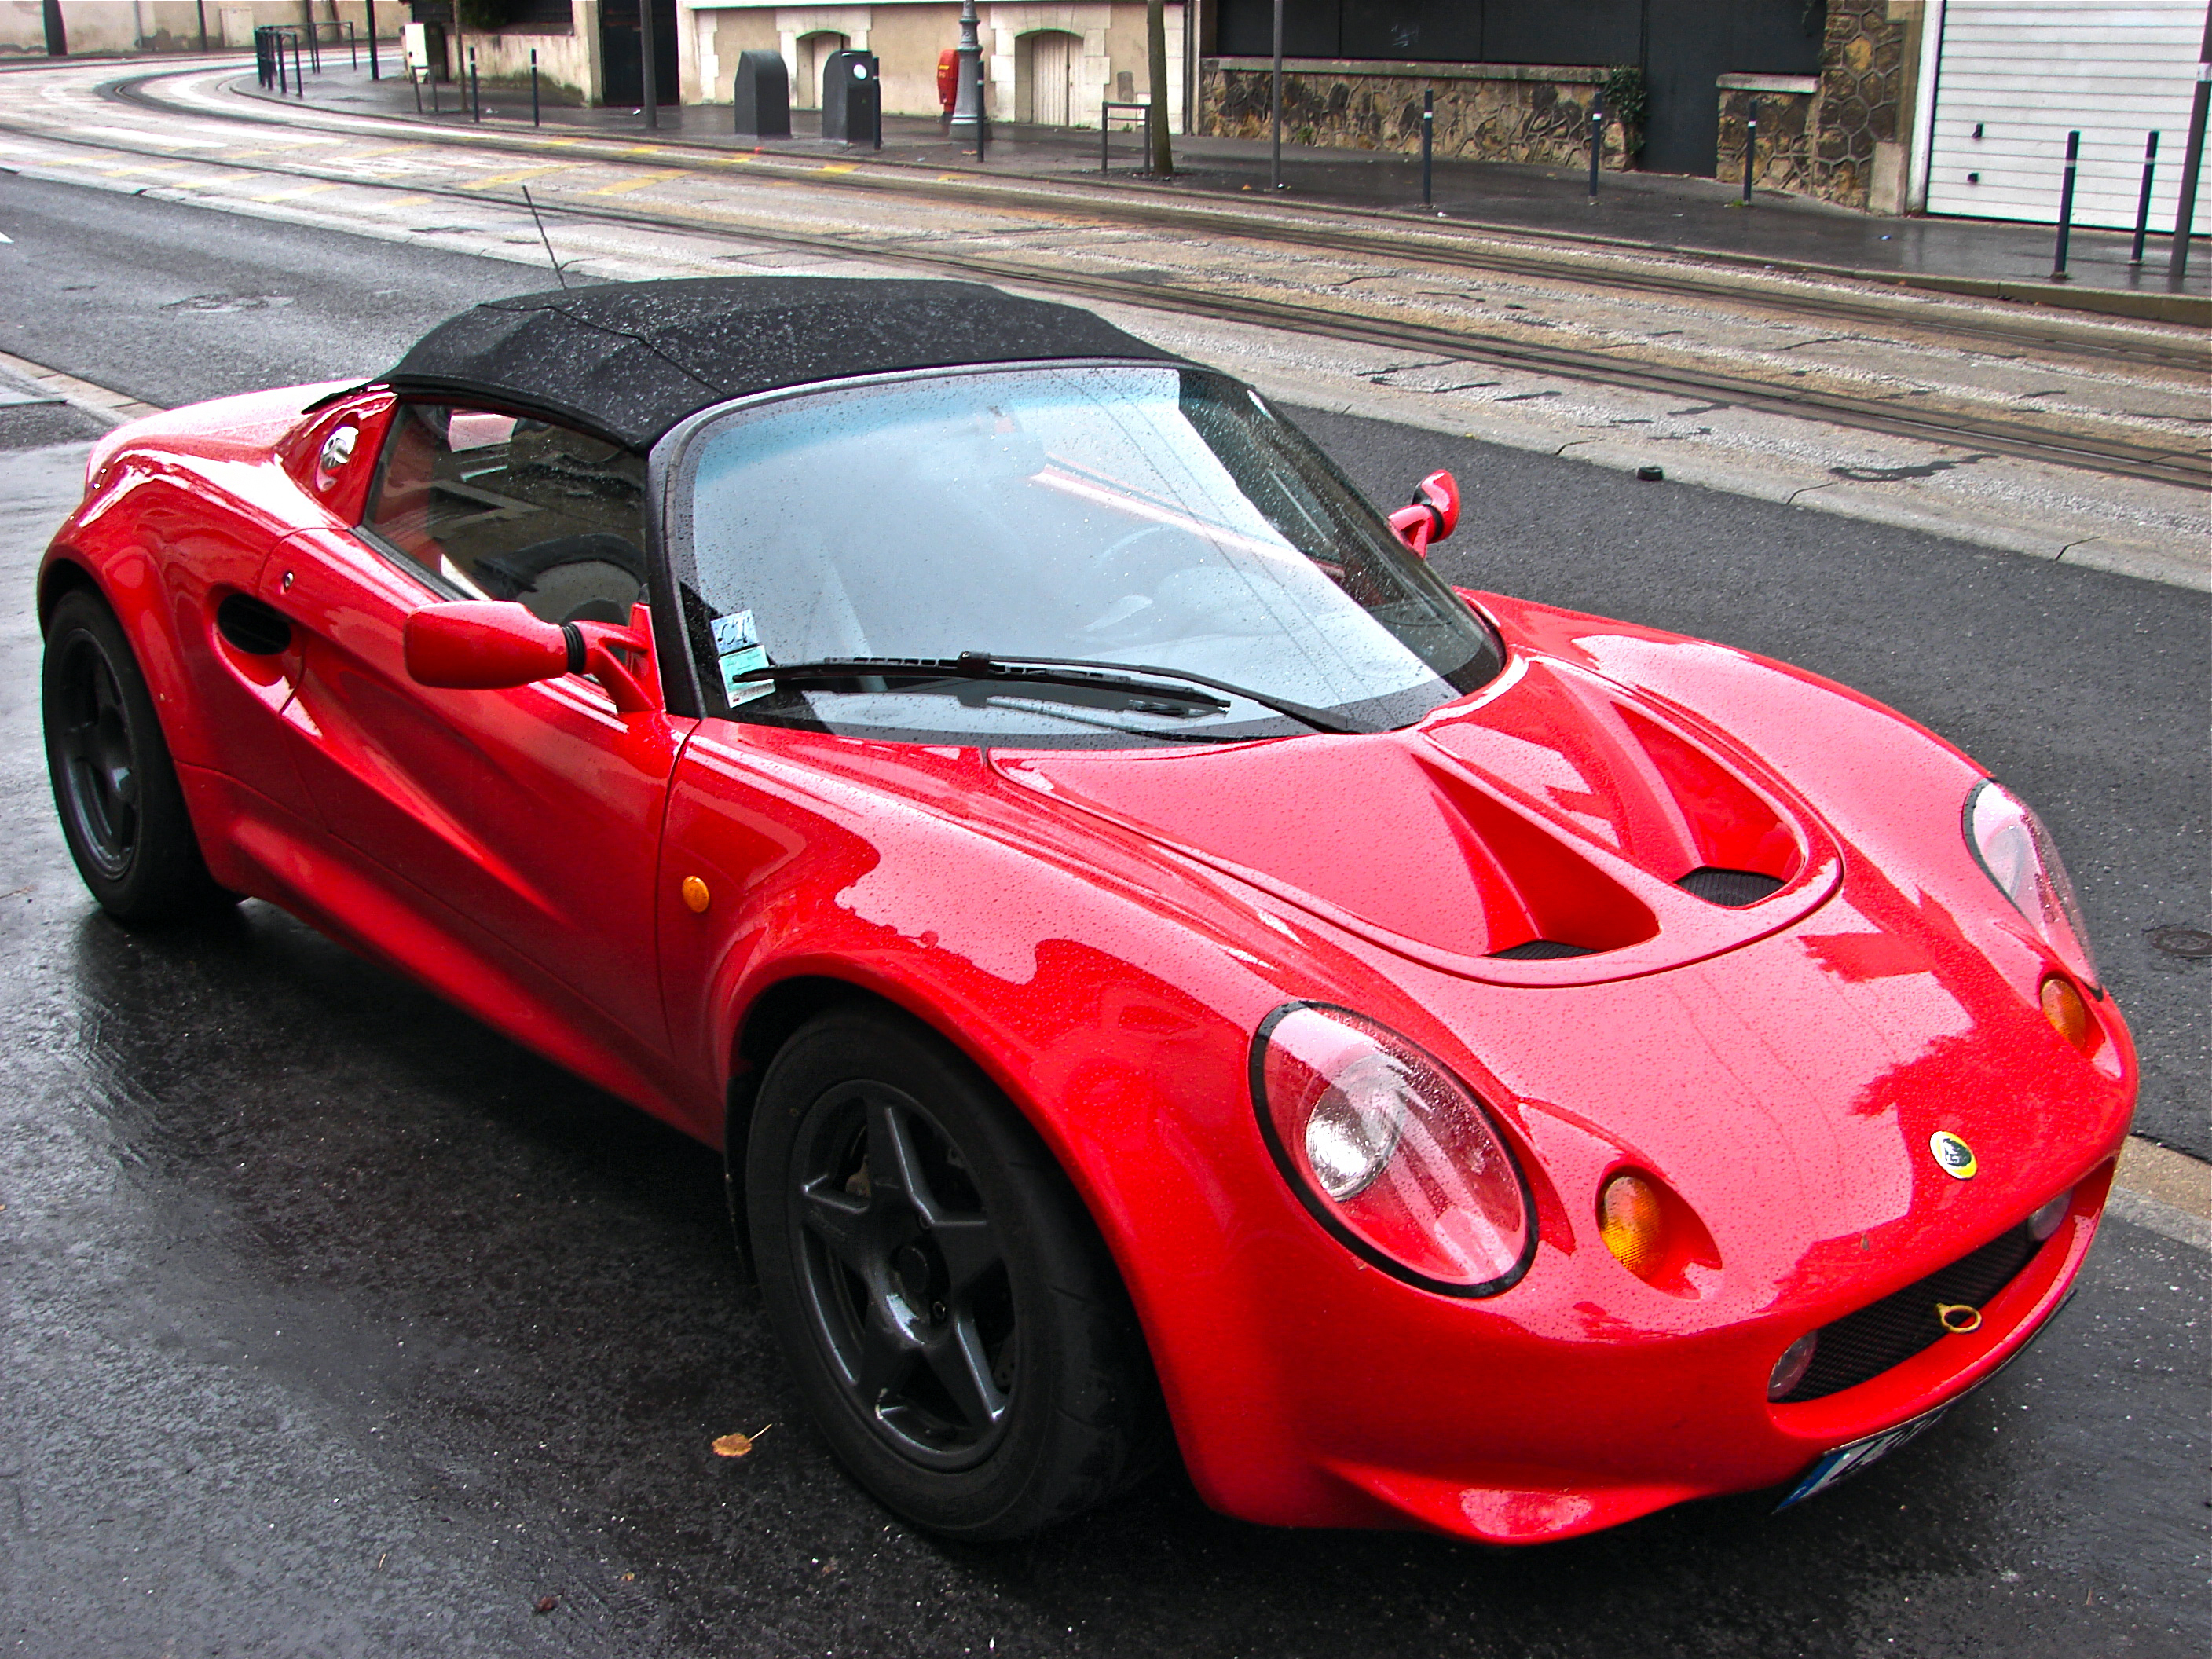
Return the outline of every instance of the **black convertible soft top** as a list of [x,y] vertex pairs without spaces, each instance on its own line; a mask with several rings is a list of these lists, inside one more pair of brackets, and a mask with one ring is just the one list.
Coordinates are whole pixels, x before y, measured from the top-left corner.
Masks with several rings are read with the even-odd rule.
[[751,393],[872,373],[1011,362],[1093,357],[1180,360],[1076,307],[1012,296],[979,284],[939,280],[781,276],[744,276],[605,284],[488,301],[441,325],[416,343],[385,380],[398,392],[474,398],[546,414],[641,452],[697,410]]

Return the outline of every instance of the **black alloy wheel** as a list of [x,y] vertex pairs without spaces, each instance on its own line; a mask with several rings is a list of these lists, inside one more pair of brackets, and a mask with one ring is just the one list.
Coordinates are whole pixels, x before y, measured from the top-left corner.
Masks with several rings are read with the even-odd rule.
[[802,1121],[790,1175],[797,1185],[799,1290],[850,1401],[896,1452],[926,1468],[966,1468],[986,1458],[1004,1436],[1018,1360],[1018,1332],[1002,1246],[958,1148],[914,1098],[881,1080],[859,1079],[826,1093]]
[[1024,1536],[1108,1498],[1146,1474],[1167,1448],[1164,1414],[1142,1340],[1111,1261],[1073,1189],[1021,1114],[959,1053],[925,1027],[890,1010],[858,1003],[818,1016],[784,1043],[762,1078],[744,1157],[748,1229],[767,1310],[812,1416],[846,1468],[893,1510],[933,1530],[975,1540]]
[[81,846],[102,877],[117,881],[129,871],[137,841],[139,781],[131,722],[109,659],[89,634],[76,632],[64,641],[55,672],[55,705],[59,717],[52,735],[60,763],[55,782],[73,842]]
[[144,678],[118,622],[97,593],[82,588],[64,595],[47,620],[40,698],[50,776],[66,843],[87,886],[105,910],[126,923],[173,920],[237,902],[210,878]]

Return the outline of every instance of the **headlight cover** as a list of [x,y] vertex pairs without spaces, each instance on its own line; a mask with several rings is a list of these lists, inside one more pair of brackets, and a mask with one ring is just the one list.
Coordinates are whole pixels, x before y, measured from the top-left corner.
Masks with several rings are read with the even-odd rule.
[[1364,1259],[1421,1288],[1458,1297],[1493,1296],[1519,1281],[1533,1257],[1537,1236],[1527,1184],[1503,1137],[1478,1098],[1412,1042],[1363,1016],[1327,1005],[1294,1002],[1271,1013],[1255,1036],[1250,1085],[1262,1134],[1294,1193],[1323,1227]]
[[2094,989],[2100,988],[2085,923],[2070,880],[2048,831],[2025,804],[1991,778],[1978,782],[1966,799],[1963,817],[1966,841],[1984,870],[2074,975]]

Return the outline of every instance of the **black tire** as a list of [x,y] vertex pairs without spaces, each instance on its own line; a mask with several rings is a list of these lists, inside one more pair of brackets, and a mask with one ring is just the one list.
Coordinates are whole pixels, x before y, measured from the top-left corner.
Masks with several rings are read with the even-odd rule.
[[923,1528],[970,1541],[1024,1537],[1102,1502],[1143,1476],[1165,1449],[1164,1418],[1145,1347],[1112,1263],[1072,1187],[1034,1131],[969,1061],[925,1027],[889,1012],[858,1006],[822,1014],[794,1034],[767,1067],[752,1119],[745,1162],[749,1232],[766,1309],[814,1419],[846,1468],[887,1507]]
[[118,621],[97,593],[80,588],[62,597],[47,623],[41,678],[42,713],[49,774],[67,846],[87,886],[105,911],[125,924],[171,921],[205,914],[237,902],[209,877],[146,682]]

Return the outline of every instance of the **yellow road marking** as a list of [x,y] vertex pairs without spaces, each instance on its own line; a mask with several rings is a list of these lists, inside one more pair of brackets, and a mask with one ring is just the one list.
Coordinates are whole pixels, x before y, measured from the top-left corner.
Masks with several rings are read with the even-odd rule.
[[118,177],[137,173],[173,170],[189,165],[185,161],[139,163],[101,171],[100,176]]
[[430,196],[417,194],[410,194],[374,205],[380,210],[386,211],[428,204],[437,199]]
[[356,161],[396,155],[414,153],[426,147],[410,143],[365,150],[345,152],[338,160]]
[[685,171],[667,172],[650,173],[641,177],[594,188],[584,193],[597,195],[615,195],[641,189],[662,182],[690,176]]
[[323,182],[283,191],[250,198],[258,203],[272,203],[300,198],[341,187],[339,184],[333,182]]
[[512,184],[550,173],[569,170],[572,164],[562,164],[523,168],[496,173],[465,183],[464,188],[480,189]]
[[824,163],[815,170],[821,173],[848,173],[857,170],[859,163]]

